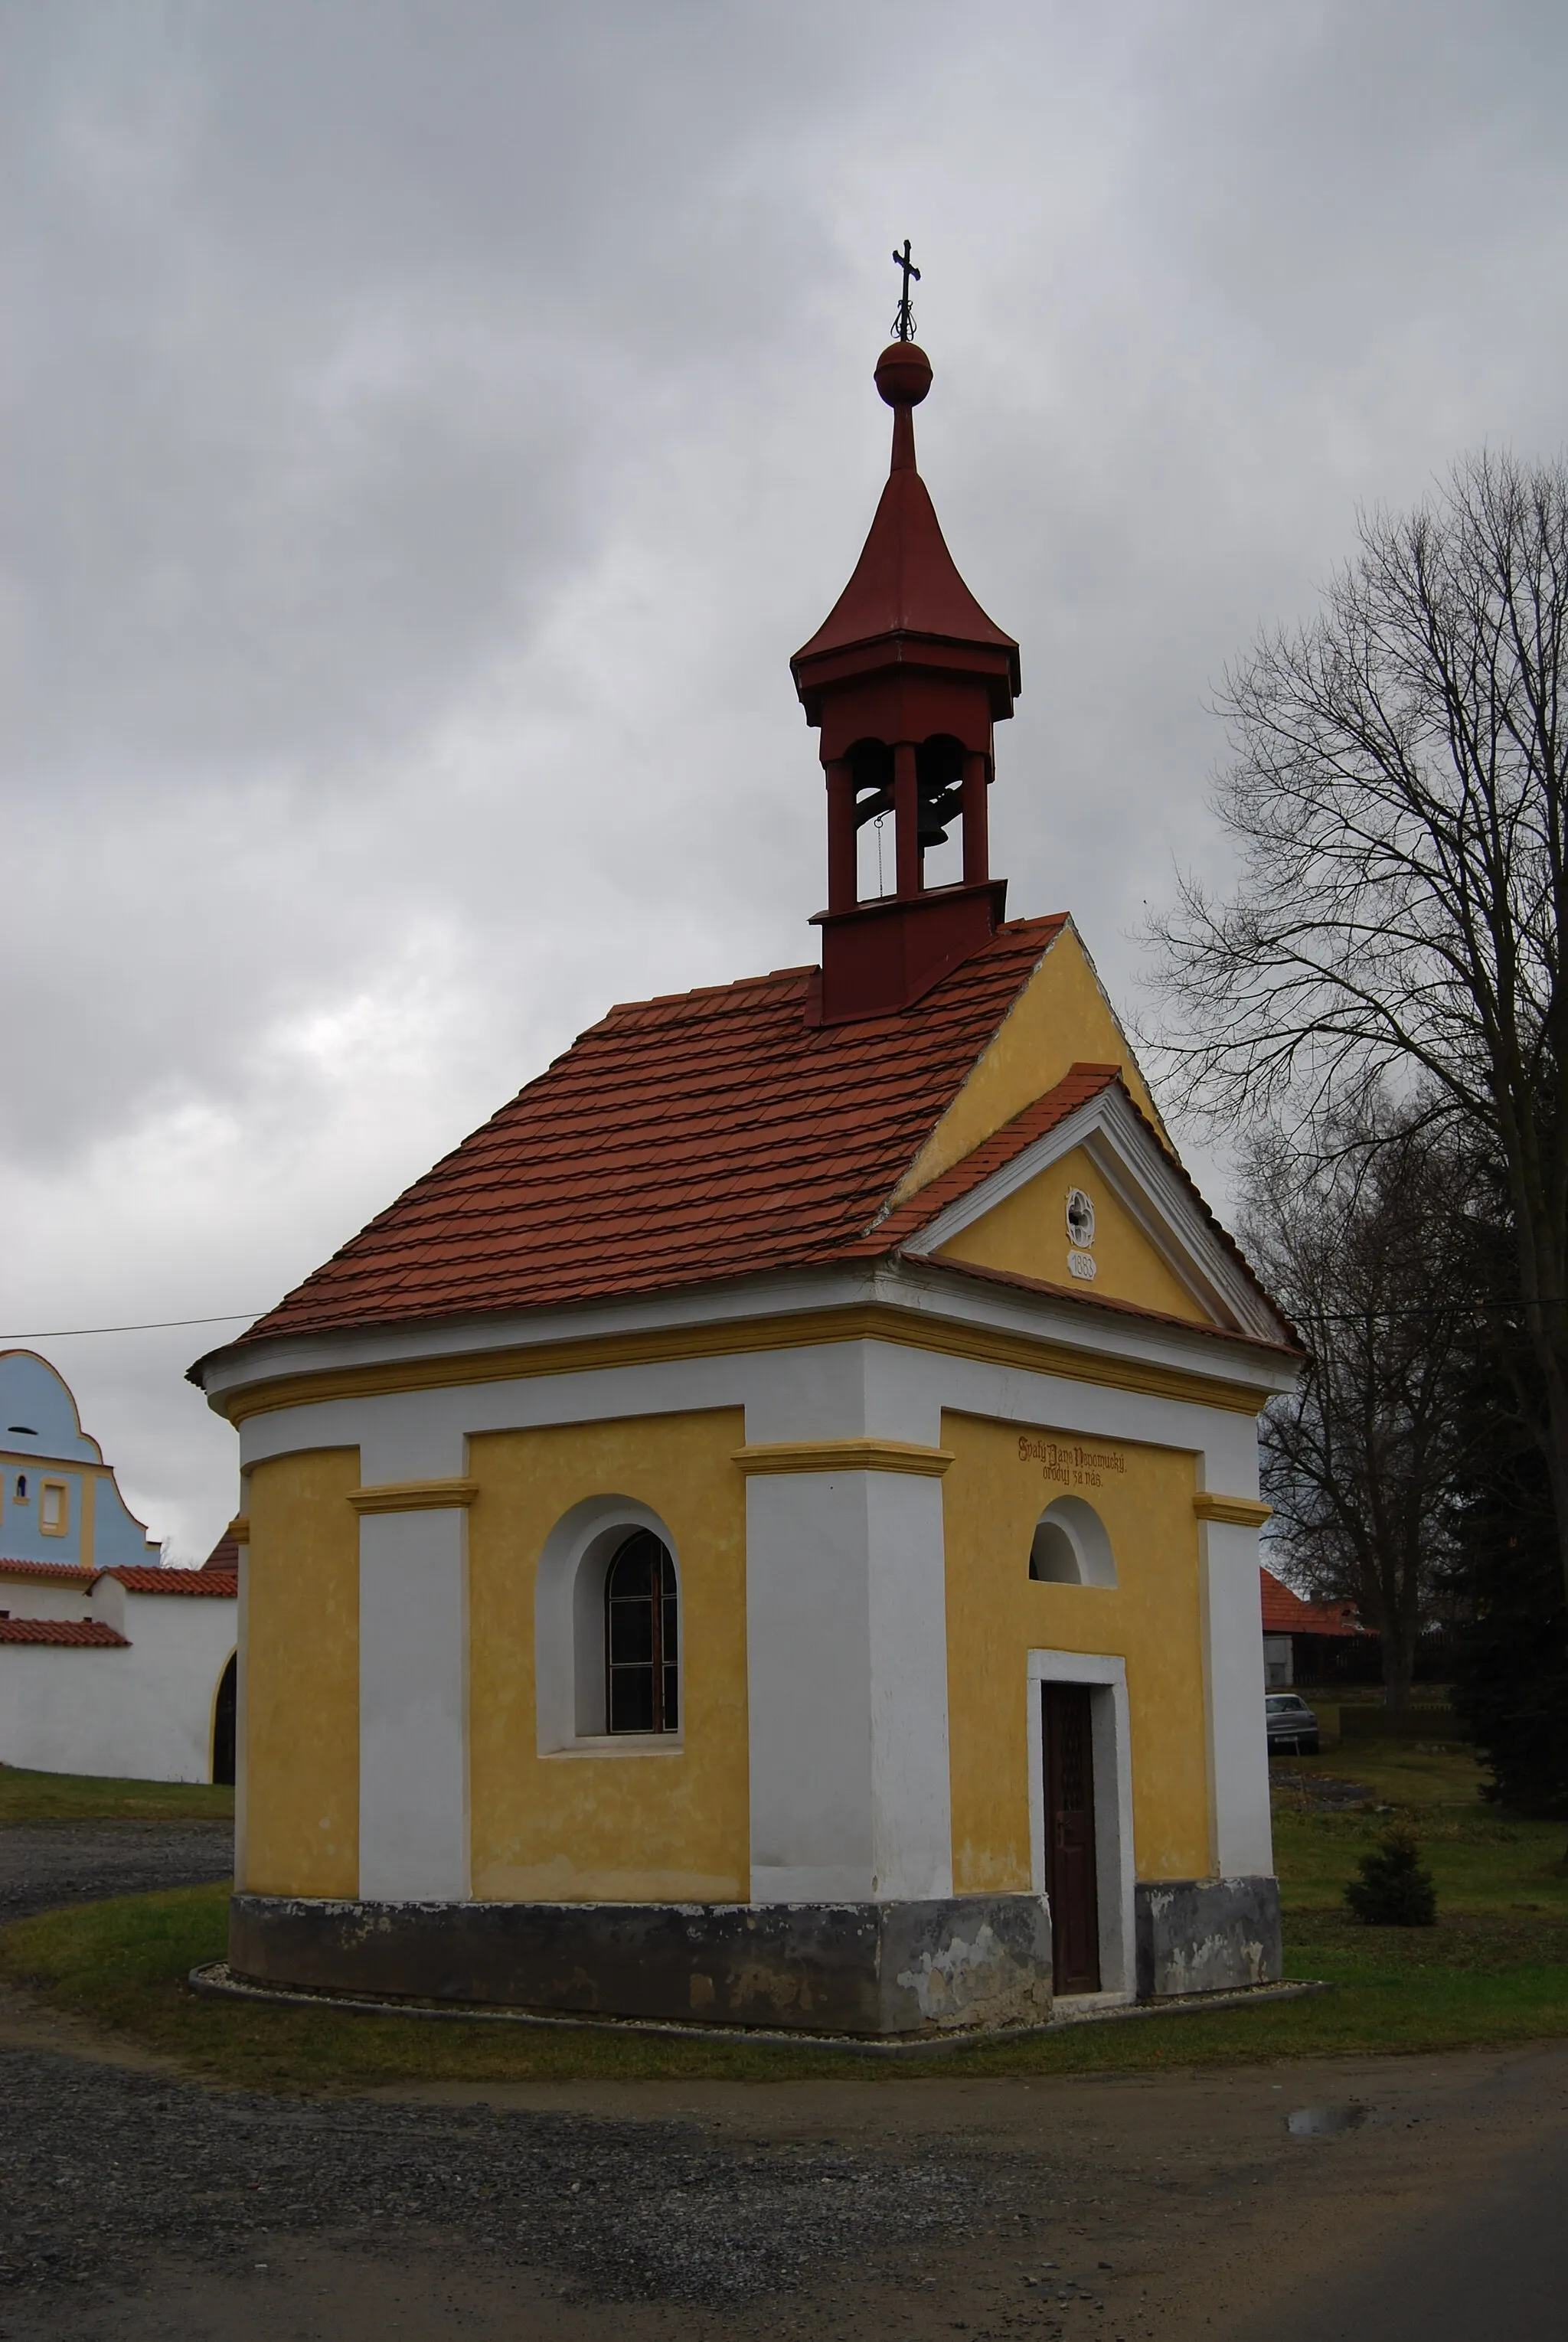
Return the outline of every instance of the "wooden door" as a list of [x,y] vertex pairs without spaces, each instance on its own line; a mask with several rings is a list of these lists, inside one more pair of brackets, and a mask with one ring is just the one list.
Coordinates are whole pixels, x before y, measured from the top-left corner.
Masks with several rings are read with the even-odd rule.
[[1045,1805],[1047,1887],[1052,1917],[1054,1989],[1059,1995],[1098,1991],[1100,1979],[1090,1688],[1085,1686],[1047,1683],[1042,1686]]

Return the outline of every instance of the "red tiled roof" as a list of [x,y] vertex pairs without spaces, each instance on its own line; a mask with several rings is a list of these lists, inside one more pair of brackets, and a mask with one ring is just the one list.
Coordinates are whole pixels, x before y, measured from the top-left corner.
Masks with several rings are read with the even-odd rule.
[[244,1336],[245,1342],[277,1335],[620,1296],[891,1249],[896,1237],[876,1219],[1065,921],[1058,916],[1006,924],[986,946],[911,1008],[889,1016],[824,1027],[807,1024],[803,1014],[816,970],[804,968],[616,1008]]
[[237,1573],[213,1569],[210,1565],[199,1569],[119,1566],[100,1573],[119,1582],[129,1593],[147,1595],[222,1597],[237,1597]]
[[0,1618],[0,1643],[59,1646],[75,1647],[131,1647],[128,1639],[103,1622],[95,1620],[77,1621]]
[[1361,1625],[1353,1603],[1311,1604],[1303,1600],[1265,1567],[1261,1569],[1263,1626],[1264,1634],[1353,1636],[1372,1631]]
[[94,1573],[77,1564],[48,1562],[0,1556],[0,1575],[55,1583],[72,1583],[86,1586]]
[[201,1567],[205,1572],[224,1572],[238,1573],[239,1548],[236,1541],[226,1528]]

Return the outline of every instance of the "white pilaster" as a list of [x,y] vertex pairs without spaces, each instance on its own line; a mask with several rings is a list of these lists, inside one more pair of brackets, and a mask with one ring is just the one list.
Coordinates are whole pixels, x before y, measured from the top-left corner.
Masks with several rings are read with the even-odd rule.
[[952,1889],[944,1570],[940,1480],[896,1471],[839,1469],[764,1473],[748,1480],[747,1619],[753,1900],[884,1900],[950,1896]]
[[243,1890],[246,1880],[247,1789],[247,1659],[249,1565],[248,1522],[235,1524],[245,1526],[245,1537],[236,1536],[237,1564],[235,1780],[235,1883],[237,1890]]
[[455,1506],[363,1513],[360,1521],[360,1755],[359,1894],[369,1900],[454,1900],[470,1892],[466,1738],[467,1696],[467,1598],[464,1509]]
[[1217,1877],[1272,1875],[1273,1860],[1262,1640],[1259,1537],[1255,1526],[1199,1520],[1200,1560],[1209,1789],[1213,1865]]

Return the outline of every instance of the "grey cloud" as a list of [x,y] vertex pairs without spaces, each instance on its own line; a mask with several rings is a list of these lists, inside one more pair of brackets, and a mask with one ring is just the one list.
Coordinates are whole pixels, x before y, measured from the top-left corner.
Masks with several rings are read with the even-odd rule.
[[[1024,648],[1024,697],[1002,745],[994,831],[1017,909],[1072,906],[1115,989],[1136,978],[1127,932],[1175,860],[1212,863],[1210,685],[1262,619],[1297,613],[1350,539],[1356,500],[1407,500],[1463,444],[1555,446],[1563,433],[1564,220],[1562,12],[1527,5],[530,5],[530,0],[285,0],[267,5],[0,0],[0,270],[10,330],[0,366],[0,679],[4,720],[7,1108],[0,1156],[10,1328],[266,1303],[615,999],[805,958],[821,885],[820,783],[785,664],[844,583],[875,500],[887,433],[868,372],[893,311],[892,242],[911,233],[925,274],[916,302],[937,385],[919,420],[923,460],[961,566]],[[192,1549],[222,1522],[232,1450],[175,1371],[195,1342],[62,1344],[62,1362],[155,1519]]]

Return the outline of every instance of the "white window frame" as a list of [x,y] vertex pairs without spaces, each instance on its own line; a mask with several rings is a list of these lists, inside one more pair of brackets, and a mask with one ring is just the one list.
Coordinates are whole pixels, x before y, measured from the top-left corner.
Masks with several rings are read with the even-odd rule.
[[1132,2001],[1136,1990],[1135,1883],[1130,1745],[1130,1713],[1124,1657],[1039,1649],[1027,1654],[1026,1706],[1033,1892],[1043,1897],[1048,1893],[1041,1686],[1054,1682],[1090,1686],[1101,1982],[1100,2000]]
[[[70,1527],[70,1482],[55,1475],[40,1478],[38,1488],[38,1519],[39,1532],[42,1536],[64,1537],[68,1536]],[[52,1523],[46,1516],[48,1499],[52,1493],[58,1496],[58,1517]]]
[[[604,1496],[584,1500],[570,1509],[546,1536],[536,1572],[534,1663],[537,1751],[541,1757],[678,1756],[684,1752],[686,1707],[686,1632],[680,1556],[667,1524],[650,1507],[626,1496]],[[665,1545],[674,1567],[679,1629],[680,1726],[674,1731],[611,1734],[606,1728],[604,1585],[611,1562],[625,1537],[641,1529],[651,1531]]]

